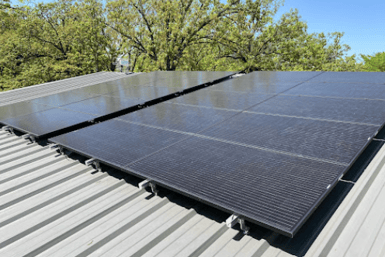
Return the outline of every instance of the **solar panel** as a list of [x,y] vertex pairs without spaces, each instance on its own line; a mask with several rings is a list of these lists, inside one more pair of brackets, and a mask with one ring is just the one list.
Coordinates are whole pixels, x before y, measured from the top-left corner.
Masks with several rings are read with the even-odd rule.
[[[190,89],[200,85],[206,84],[218,79],[222,79],[234,74],[230,72],[195,72],[191,73],[181,72],[151,72],[153,73],[141,74],[99,84],[60,93],[39,98],[32,100],[30,104],[34,104],[38,106],[47,106],[47,108],[30,108],[37,111],[9,111],[15,109],[20,110],[25,108],[26,103],[18,103],[11,107],[0,107],[0,113],[5,113],[0,120],[1,123],[18,129],[38,137],[50,135],[56,131],[62,131],[67,128],[82,124],[83,125],[94,120],[98,121],[110,118],[114,115],[121,115],[124,110],[128,112],[132,111],[141,106],[149,105],[161,101],[163,97],[173,97],[185,89]],[[57,110],[46,111],[44,110],[53,108]],[[63,115],[63,117],[57,117],[54,115]],[[61,119],[59,123],[57,119]]]
[[228,118],[236,114],[232,111],[221,110],[178,105],[166,102],[158,104],[153,108],[149,107],[141,110],[118,117],[117,119],[152,126],[160,127],[165,129],[176,130],[189,133],[194,133],[204,129]]
[[279,95],[248,110],[248,111],[253,112],[283,115],[318,119],[333,120],[333,121],[365,123],[369,124],[382,125],[385,120],[385,101],[362,99],[351,99],[345,98],[341,99],[335,98],[327,98],[287,95]]
[[315,72],[317,71],[312,72],[292,71],[283,71],[279,72],[273,71],[257,71],[259,72],[254,72],[242,78],[247,79],[252,81],[267,82],[300,82],[310,80],[322,74],[324,72]]
[[384,85],[385,83],[385,73],[383,72],[325,72],[319,76],[313,78],[308,82],[331,82],[336,83],[340,82],[347,83],[360,83],[371,84],[371,83]]
[[133,98],[124,98],[112,97],[104,95],[99,96],[81,101],[74,103],[62,106],[61,108],[79,112],[81,112],[97,116],[113,113],[120,110],[139,105],[143,103],[143,99]]
[[161,185],[168,187],[230,212],[240,215],[251,221],[289,236],[293,236],[309,215],[323,198],[327,190],[336,180],[346,167],[344,166],[275,153],[219,141],[195,137],[193,136],[142,159],[127,165],[125,170],[157,182]]
[[[332,83],[307,83],[325,73],[319,72],[256,72],[215,85],[93,126],[53,138],[53,142],[138,176],[152,180],[158,184],[198,199],[251,221],[289,236],[293,236],[353,163],[384,124],[383,100],[362,100],[362,95],[375,95],[377,90],[384,94],[385,88],[373,83],[359,84],[371,93],[360,91],[354,84],[338,82],[348,80],[343,76]],[[332,84],[340,89],[333,92]],[[92,138],[97,138],[94,142],[88,143]],[[329,89],[321,89],[321,84]],[[306,91],[311,96],[304,96]],[[351,97],[353,90],[356,97]],[[343,96],[336,97],[337,93]]]
[[297,95],[304,95],[324,97],[349,98],[372,99],[376,99],[385,100],[384,86],[379,84],[375,84],[341,83],[304,83],[289,90],[284,94]]
[[170,77],[164,79],[158,80],[152,83],[145,84],[144,87],[136,88],[129,87],[125,87],[120,88],[114,91],[107,94],[111,96],[124,97],[131,96],[141,98],[147,100],[166,96],[170,94],[180,92],[198,85],[206,84],[206,83],[214,81],[218,79],[227,77],[234,73],[228,72],[193,72],[189,73],[185,72],[177,72]]
[[241,93],[229,91],[225,91],[213,90],[209,87],[187,95],[170,100],[170,102],[177,104],[181,104],[199,106],[213,108],[217,108],[235,110],[243,110],[262,102],[273,96],[269,94],[245,93]]
[[175,132],[127,122],[120,120],[113,119],[108,121],[96,124],[88,127],[55,137],[49,141],[57,142],[66,147],[75,151],[91,157],[98,157],[98,159],[116,167],[122,168],[129,163],[136,161],[173,144],[190,135]]
[[238,93],[248,93],[269,94],[277,94],[287,90],[297,85],[302,82],[295,81],[281,82],[268,82],[249,79],[245,76],[241,76],[235,80],[230,80],[213,86],[209,89],[211,90],[228,91]]
[[203,135],[252,146],[268,150],[282,152],[299,156],[340,163],[349,164],[353,161],[355,156],[375,133],[381,127],[378,125],[363,125],[333,122],[308,119],[249,113],[241,113],[216,126],[199,133]]
[[163,87],[151,86],[146,86],[142,87],[122,88],[111,92],[105,95],[121,98],[138,98],[143,100],[148,101],[158,98],[159,98],[178,92],[175,88],[167,87],[161,86]]
[[[112,120],[56,137],[50,140],[70,149],[101,161],[120,169],[154,181],[185,194],[195,197],[225,210],[235,212],[244,216],[256,223],[271,227],[287,235],[292,235],[297,227],[302,222],[305,215],[323,196],[326,190],[346,167],[342,165],[329,163],[276,153],[230,143],[148,127],[137,124],[126,123],[122,121]],[[106,140],[113,143],[105,145]]]
[[20,116],[13,118],[6,119],[3,123],[14,128],[37,137],[44,136],[53,132],[84,123],[92,120],[96,117],[88,114],[58,108],[54,108],[49,110],[33,113],[28,115]]
[[45,105],[41,104],[36,104],[29,101],[24,101],[26,102],[12,104],[1,107],[0,108],[0,120],[3,120],[14,117],[21,116],[29,114],[46,110],[53,108],[50,106]]
[[43,104],[55,107],[58,107],[72,103],[77,102],[97,96],[97,94],[90,94],[79,92],[82,90],[76,89],[75,92],[69,91],[56,94],[43,97],[32,100],[30,101],[33,103]]

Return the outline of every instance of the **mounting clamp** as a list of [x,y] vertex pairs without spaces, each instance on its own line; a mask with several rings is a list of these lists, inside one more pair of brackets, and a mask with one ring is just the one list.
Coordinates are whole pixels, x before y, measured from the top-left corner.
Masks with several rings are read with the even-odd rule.
[[23,139],[30,140],[32,142],[36,142],[36,140],[35,136],[28,134],[26,134],[22,136]]
[[240,227],[243,232],[245,235],[249,234],[249,226],[248,228],[245,224],[245,220],[244,219],[239,217],[240,216],[236,214],[232,214],[226,221],[226,225],[230,228],[231,228],[237,224],[238,222],[240,225]]
[[95,159],[93,157],[92,159],[86,160],[85,163],[87,166],[91,166],[93,165],[97,171],[101,171],[100,163]]
[[7,131],[12,134],[14,133],[12,132],[14,132],[12,127],[6,126],[2,127],[3,132],[4,131]]
[[232,75],[231,78],[234,78],[239,77],[244,75],[246,74],[240,73],[234,75]]
[[149,187],[150,187],[153,194],[158,195],[159,190],[157,189],[156,185],[153,181],[147,180],[145,180],[139,183],[139,188],[142,189]]
[[63,147],[57,144],[53,144],[51,145],[50,145],[49,149],[51,150],[55,150],[55,151],[59,150],[59,153],[62,155],[64,155],[64,151]]

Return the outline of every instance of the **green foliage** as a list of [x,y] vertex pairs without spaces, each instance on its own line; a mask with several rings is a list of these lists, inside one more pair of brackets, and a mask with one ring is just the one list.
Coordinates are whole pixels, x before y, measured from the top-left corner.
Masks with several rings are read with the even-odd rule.
[[1,46],[0,53],[0,81],[2,89],[16,88],[46,82],[99,71],[115,69],[111,63],[115,62],[120,53],[115,38],[117,34],[105,26],[104,10],[102,4],[96,0],[75,1],[67,0],[60,0],[55,2],[44,4],[37,4],[34,8],[25,7],[18,9],[7,9],[8,18],[3,21],[0,39]]
[[385,72],[385,52],[381,52],[377,53],[373,56],[367,55],[369,56],[361,55],[361,56],[365,62],[365,66],[364,70],[367,71],[381,72]]
[[384,71],[385,53],[379,53],[374,56],[363,56],[366,65],[357,63],[356,56],[344,57],[350,46],[340,44],[344,33],[336,32],[326,35],[322,33],[308,34],[306,22],[302,21],[297,10],[291,10],[274,23],[274,16],[283,2],[278,0],[229,0],[225,3],[217,0],[110,0],[105,4],[100,0],[60,0],[45,4],[41,3],[31,7],[26,5],[12,6],[9,0],[0,0],[0,90],[6,90],[104,70],[114,70],[118,57],[123,56],[129,60],[131,71],[175,70],[243,70],[247,72],[258,70],[276,70],[299,71],[318,70],[341,71]]
[[168,1],[148,0],[119,0],[115,1],[109,1],[107,5],[108,12],[109,26],[121,34],[126,40],[126,46],[130,51],[135,52],[135,56],[147,59],[148,70],[160,69],[161,70],[175,70],[180,65],[182,58],[189,53],[188,48],[198,44],[207,44],[203,47],[210,47],[208,38],[211,34],[215,24],[221,22],[225,16],[230,14],[236,10],[238,1],[230,1],[226,5],[214,0],[172,0]]

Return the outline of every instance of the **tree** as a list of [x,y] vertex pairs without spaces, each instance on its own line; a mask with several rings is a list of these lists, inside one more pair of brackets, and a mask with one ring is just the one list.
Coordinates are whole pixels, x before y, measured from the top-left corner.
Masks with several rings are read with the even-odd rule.
[[101,3],[96,0],[86,0],[78,2],[69,0],[60,0],[52,3],[38,4],[32,8],[26,7],[6,11],[9,23],[2,20],[0,40],[2,46],[0,50],[0,62],[1,82],[4,88],[16,88],[79,75],[104,70],[116,69],[112,64],[120,53],[115,37],[117,33],[106,27],[104,9]]
[[364,67],[365,65],[364,70],[366,71],[385,72],[385,52],[378,52],[380,53],[376,53],[374,56],[366,55],[368,56],[362,55],[361,56],[365,62]]
[[215,0],[172,0],[168,1],[148,0],[120,0],[108,2],[108,16],[109,20],[108,25],[127,39],[127,44],[130,48],[134,48],[150,62],[151,69],[170,70],[175,70],[180,63],[182,58],[186,55],[187,49],[193,45],[207,43],[207,39],[212,32],[213,26],[221,20],[226,15],[236,12],[239,1],[234,0],[227,3],[223,4]]
[[[307,24],[301,18],[296,9],[284,14],[277,22],[273,22],[273,17],[276,13],[282,4],[282,1],[270,0],[257,0],[259,1],[246,0],[239,8],[238,12],[226,16],[222,23],[218,27],[213,40],[224,46],[225,51],[218,58],[225,58],[229,60],[237,61],[240,67],[247,72],[258,70],[322,70],[325,64],[332,63],[343,56],[345,52],[349,50],[349,46],[339,44],[343,33],[337,32],[328,34],[327,38],[323,33],[317,34],[315,33],[311,34],[307,33]],[[329,44],[328,40],[333,42]]]
[[[273,17],[284,1],[274,0],[228,0],[226,4],[218,0],[123,0],[109,1],[105,7],[101,0],[58,0],[47,4],[42,3],[31,6],[11,6],[9,0],[0,0],[0,90],[26,86],[104,70],[115,70],[118,57],[125,56],[129,61],[131,71],[175,70],[243,70],[247,72],[259,70],[313,70],[356,71],[363,70],[364,65],[357,63],[355,56],[345,57],[344,54],[351,48],[341,43],[343,33],[335,32],[327,35],[307,32],[307,23],[301,20],[297,10],[291,10],[274,23]],[[365,57],[367,70],[383,70],[383,54]]]

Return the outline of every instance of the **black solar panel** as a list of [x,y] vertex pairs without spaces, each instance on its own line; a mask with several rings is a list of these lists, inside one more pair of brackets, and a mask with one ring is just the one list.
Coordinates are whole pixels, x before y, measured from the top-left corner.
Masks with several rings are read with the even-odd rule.
[[166,102],[155,105],[157,106],[147,108],[118,117],[118,119],[152,126],[155,126],[167,129],[176,130],[193,133],[197,132],[224,120],[234,115],[234,111],[229,111],[188,106],[178,105]]
[[69,91],[56,94],[43,97],[32,100],[30,101],[33,103],[43,104],[55,107],[58,107],[72,103],[77,102],[97,96],[97,94],[90,94],[84,93],[79,90],[73,90],[76,92]]
[[382,125],[385,120],[385,101],[357,99],[347,99],[311,97],[305,96],[283,95],[279,95],[248,110],[250,111],[264,113],[285,115],[321,119],[350,122],[364,123]]
[[108,121],[100,123],[53,138],[50,141],[59,143],[75,151],[91,157],[95,157],[112,165],[121,168],[130,163],[145,157],[153,153],[171,145],[188,136],[186,134],[148,127],[143,125],[134,124],[120,120],[113,119]]
[[97,116],[109,114],[124,109],[144,103],[142,99],[134,98],[120,98],[103,95],[99,96],[74,103],[62,106],[61,108],[85,113]]
[[326,192],[346,168],[344,166],[273,153],[251,148],[203,138],[192,137],[153,154],[146,158],[127,165],[125,169],[133,173],[152,180],[165,186],[202,200],[231,212],[239,214],[253,221],[266,227],[272,228],[286,235],[293,235],[324,196]]
[[247,93],[268,94],[277,94],[287,90],[303,82],[265,82],[255,81],[247,78],[245,75],[241,77],[218,84],[211,87],[210,86],[210,90],[227,91],[238,93]]
[[244,93],[231,92],[229,91],[223,91],[213,90],[209,87],[187,95],[173,99],[171,102],[178,104],[192,105],[196,106],[200,106],[212,108],[218,108],[236,110],[243,110],[255,105],[264,101],[273,96],[270,94]]
[[317,120],[286,117],[270,115],[262,115],[250,113],[242,113],[232,118],[199,134],[221,139],[258,147],[266,148],[272,150],[285,152],[297,155],[349,164],[361,149],[376,132],[380,126],[373,126],[321,121]]
[[366,83],[364,84],[372,83],[385,85],[385,73],[383,72],[325,72],[321,75],[313,78],[308,82],[331,82],[336,83],[340,82],[347,83]]
[[77,125],[94,119],[96,117],[91,115],[87,114],[64,109],[55,108],[48,110],[8,119],[0,121],[3,123],[26,133],[28,133],[37,137],[42,137],[50,133],[69,127]]
[[284,93],[286,94],[297,95],[305,95],[325,97],[348,98],[373,99],[378,99],[385,100],[384,85],[375,84],[341,83],[304,83]]
[[[63,131],[65,128],[86,123],[91,120],[101,121],[123,113],[132,111],[140,106],[154,104],[163,100],[164,97],[173,97],[186,89],[190,89],[200,85],[205,85],[216,80],[226,78],[235,73],[231,72],[154,72],[141,74],[103,83],[43,97],[32,100],[33,104],[47,105],[47,109],[39,108],[43,111],[50,108],[56,108],[56,111],[45,112],[31,111],[9,111],[15,109],[19,110],[24,108],[25,103],[20,103],[16,106],[8,107],[0,107],[0,113],[4,113],[3,118],[0,117],[0,122],[18,129],[32,134],[38,137],[49,134],[50,135],[58,130]],[[70,113],[72,117],[67,117]],[[63,117],[57,116],[63,114]],[[30,114],[25,116],[19,115]]]
[[29,114],[46,110],[50,109],[53,107],[47,105],[31,103],[30,101],[26,101],[24,102],[16,103],[0,107],[0,123],[2,119],[3,120],[14,117],[21,116]]
[[322,74],[322,72],[318,72],[288,71],[283,71],[279,72],[275,71],[260,71],[258,72],[254,72],[244,77],[244,79],[248,79],[252,81],[265,82],[300,82],[309,80],[314,78]]
[[163,87],[149,86],[151,87],[143,86],[145,87],[140,87],[122,88],[114,91],[107,94],[105,95],[121,98],[137,98],[142,99],[142,102],[147,101],[154,100],[152,99],[160,98],[177,92],[179,91],[174,88]]

